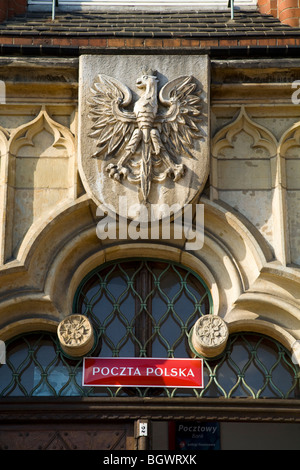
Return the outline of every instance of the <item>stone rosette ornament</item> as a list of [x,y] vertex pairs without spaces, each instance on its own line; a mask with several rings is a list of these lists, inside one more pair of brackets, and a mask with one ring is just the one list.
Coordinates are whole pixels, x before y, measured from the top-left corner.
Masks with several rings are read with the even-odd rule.
[[205,315],[198,319],[193,328],[192,337],[192,344],[195,350],[201,355],[205,357],[215,357],[221,354],[224,350],[226,346],[229,334],[227,325],[223,319],[215,315]]
[[94,344],[94,335],[93,328],[88,318],[82,315],[78,314],[72,314],[61,321],[58,327],[57,332],[61,347],[64,352],[70,356],[75,357],[80,357],[86,355],[92,348]]

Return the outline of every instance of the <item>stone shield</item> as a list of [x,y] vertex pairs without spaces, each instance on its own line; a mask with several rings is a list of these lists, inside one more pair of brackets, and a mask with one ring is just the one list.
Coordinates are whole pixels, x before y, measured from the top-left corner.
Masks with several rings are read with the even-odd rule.
[[[209,60],[207,56],[142,56],[132,55],[128,56],[84,55],[80,57],[79,102],[79,171],[85,189],[96,205],[104,209],[120,215],[120,200],[126,200],[127,214],[129,218],[135,218],[141,203],[151,207],[151,216],[157,220],[164,217],[164,207],[172,207],[174,212],[197,200],[205,185],[209,171]],[[143,78],[148,78],[146,70],[155,70],[155,77],[148,74],[154,86],[142,84]]]

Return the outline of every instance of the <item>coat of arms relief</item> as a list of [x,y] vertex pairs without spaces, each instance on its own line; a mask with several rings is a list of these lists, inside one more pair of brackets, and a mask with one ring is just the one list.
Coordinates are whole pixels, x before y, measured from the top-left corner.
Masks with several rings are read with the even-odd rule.
[[195,200],[201,193],[207,180],[209,168],[209,121],[208,117],[209,109],[208,61],[207,57],[152,56],[148,59],[143,56],[119,56],[114,58],[105,56],[81,56],[80,105],[80,129],[79,170],[85,189],[98,206],[113,206],[118,214],[118,198],[127,197],[129,206],[141,204],[151,208],[157,205],[171,205],[176,204],[181,207]]
[[91,137],[97,139],[97,150],[93,157],[102,158],[112,158],[117,157],[117,163],[109,163],[106,167],[109,176],[117,181],[128,180],[131,184],[140,184],[140,199],[143,204],[147,202],[153,180],[162,183],[169,176],[175,183],[184,176],[186,168],[181,161],[182,153],[193,158],[194,141],[203,137],[200,125],[201,121],[201,93],[192,76],[185,76],[179,77],[165,84],[158,93],[158,79],[155,71],[144,71],[136,82],[136,87],[142,90],[142,95],[135,103],[131,112],[125,110],[132,102],[132,94],[129,88],[118,80],[106,75],[99,75],[92,89],[93,95],[90,116],[94,122]]

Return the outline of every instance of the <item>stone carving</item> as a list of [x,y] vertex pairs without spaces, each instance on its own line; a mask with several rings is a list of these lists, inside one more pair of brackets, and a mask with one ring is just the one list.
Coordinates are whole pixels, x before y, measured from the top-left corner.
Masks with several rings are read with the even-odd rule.
[[[254,111],[249,108],[250,115],[245,105],[241,107],[235,118],[218,131],[212,141],[211,189],[211,199],[216,200],[221,200],[235,209],[248,219],[260,232],[267,242],[273,245],[274,239],[281,231],[274,232],[274,227],[278,224],[275,212],[280,207],[280,203],[276,201],[277,196],[274,197],[274,189],[278,185],[277,172],[277,141],[275,136],[265,127],[257,122],[253,117]],[[281,259],[281,255],[277,252]]]
[[64,319],[58,326],[58,337],[62,348],[68,355],[76,357],[82,356],[86,354],[90,351],[93,346],[94,342],[94,335],[92,326],[88,318],[82,315],[78,314],[73,314]]
[[[238,159],[258,159],[269,158],[275,156],[277,152],[277,143],[275,138],[270,131],[252,120],[248,114],[244,106],[241,106],[240,112],[235,120],[222,128],[215,136],[212,142],[212,157]],[[245,142],[245,138],[242,146],[238,146],[236,141],[238,137],[242,132],[251,139],[251,144]]]
[[[181,155],[185,154],[193,158],[191,151],[194,147],[195,139],[201,139],[203,134],[199,125],[201,121],[201,92],[198,88],[192,76],[181,76],[166,83],[158,93],[158,78],[152,70],[144,73],[136,82],[137,88],[143,90],[141,97],[135,103],[132,111],[125,110],[132,102],[132,94],[129,88],[118,80],[105,74],[99,75],[91,90],[93,94],[90,115],[94,123],[89,137],[97,139],[97,152],[92,156],[103,159],[117,157],[119,162],[107,164],[106,169],[110,177],[118,181],[127,179],[131,183],[140,185],[140,201],[144,203],[148,201],[152,181],[163,182],[168,176],[175,182],[179,181],[185,173],[185,165],[179,162]],[[160,105],[168,109],[161,111]]]
[[193,328],[192,338],[192,342],[193,346],[198,353],[206,357],[214,357],[222,353],[226,346],[227,341],[229,336],[227,325],[223,319],[215,315],[205,315],[200,318],[195,324]]
[[[7,207],[7,214],[4,218],[6,233],[6,238],[3,242],[2,257],[5,261],[16,255],[20,259],[23,252],[28,250],[28,246],[37,235],[45,222],[49,222],[50,213],[57,208],[59,204],[76,197],[75,183],[76,177],[75,168],[75,139],[69,128],[52,119],[49,114],[46,106],[42,106],[37,116],[18,127],[11,132],[8,144],[7,166],[5,179],[0,177],[5,184]],[[2,146],[0,136],[0,151]]]
[[287,158],[298,160],[299,158],[300,136],[300,123],[297,122],[283,134],[280,140],[279,145],[279,151],[281,156]]
[[87,194],[101,211],[100,213],[108,213],[113,219],[119,216],[128,221],[137,219],[148,211],[148,220],[159,221],[169,216],[168,209],[179,215],[185,206],[197,201],[205,186],[210,169],[210,116],[209,57],[203,56],[183,55],[179,63],[176,55],[147,55],[119,55],[115,56],[101,55],[82,55],[79,60],[78,167],[82,183]]

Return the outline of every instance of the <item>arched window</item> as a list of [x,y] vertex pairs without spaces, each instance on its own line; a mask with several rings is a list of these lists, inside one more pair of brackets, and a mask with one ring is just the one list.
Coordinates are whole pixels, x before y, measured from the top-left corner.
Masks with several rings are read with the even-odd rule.
[[212,303],[210,293],[202,281],[197,275],[177,264],[164,261],[140,260],[134,260],[110,264],[97,269],[84,279],[76,294],[73,311],[87,316],[93,324],[98,335],[98,342],[102,356],[120,356],[185,357],[189,354],[188,333],[192,326],[201,315],[212,313]]
[[162,389],[141,389],[132,390],[113,387],[82,387],[82,359],[73,360],[65,356],[60,347],[58,339],[55,335],[48,333],[42,333],[26,334],[7,343],[7,363],[0,366],[0,397],[15,396],[120,396],[149,396],[154,392],[167,397],[192,396],[200,398],[253,398],[257,399],[266,398],[299,398],[298,380],[298,367],[292,362],[289,354],[281,344],[268,337],[246,333],[238,333],[230,336],[225,352],[218,359],[204,360],[204,380],[205,386],[204,390]]
[[[109,264],[95,270],[86,277],[79,287],[74,300],[74,311],[88,316],[93,324],[97,339],[93,355],[110,356],[188,357],[191,353],[189,346],[189,330],[200,316],[212,313],[211,297],[207,288],[197,275],[183,267],[171,262],[134,260]],[[230,336],[224,353],[216,359],[204,360],[204,389],[154,389],[140,388],[134,389],[111,387],[82,387],[82,359],[68,358],[62,350],[56,335],[44,332],[23,335],[7,342],[6,364],[0,366],[0,397],[13,396],[101,396],[105,397],[140,396],[151,396],[155,393],[165,397],[232,398],[249,397],[257,399],[266,398],[298,398],[298,367],[292,361],[289,353],[280,343],[266,336],[248,333],[237,333]]]

